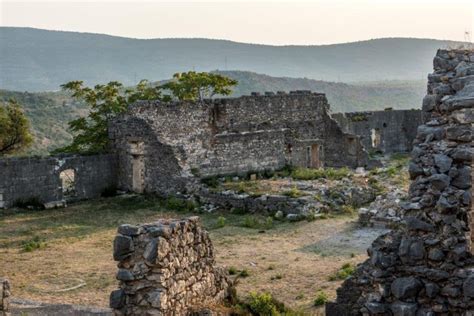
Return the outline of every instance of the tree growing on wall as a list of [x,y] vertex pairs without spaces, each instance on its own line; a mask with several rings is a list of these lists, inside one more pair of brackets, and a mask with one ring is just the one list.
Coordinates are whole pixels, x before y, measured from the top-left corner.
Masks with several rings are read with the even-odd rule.
[[79,118],[69,122],[69,128],[73,135],[73,142],[69,145],[55,150],[54,153],[101,153],[107,150],[109,142],[107,127],[108,121],[115,117],[126,110],[128,105],[138,100],[152,100],[161,98],[160,88],[152,85],[147,80],[142,80],[136,87],[125,89],[121,83],[114,81],[104,85],[97,85],[92,88],[83,86],[83,81],[71,81],[61,86],[63,90],[71,92],[73,97],[87,104],[90,108],[90,112],[88,116]]
[[229,95],[233,92],[231,88],[238,83],[236,80],[217,74],[213,73],[189,71],[189,72],[178,73],[174,74],[173,79],[161,86],[161,89],[167,90],[171,92],[172,96],[168,96],[171,98],[173,97],[179,100],[183,100],[194,101],[199,100],[201,101],[205,98],[211,98],[216,95]]
[[[135,87],[125,89],[121,83],[113,81],[105,85],[97,85],[92,88],[84,86],[83,81],[71,81],[61,86],[63,90],[70,92],[74,98],[87,104],[90,108],[90,115],[69,122],[69,128],[73,135],[73,140],[70,145],[57,149],[52,153],[99,153],[108,151],[109,139],[107,129],[108,121],[125,111],[129,105],[139,100],[161,100],[168,101],[172,99],[196,101],[216,95],[228,95],[232,92],[230,88],[238,83],[234,80],[217,74],[203,72],[199,73],[191,71],[190,72],[175,74],[173,80],[161,85],[152,85],[147,80],[143,80]],[[172,94],[163,96],[163,91]]]
[[30,131],[30,123],[19,104],[14,99],[10,99],[7,103],[3,104],[0,103],[0,155],[14,154],[22,151],[27,148],[32,142],[33,138]]

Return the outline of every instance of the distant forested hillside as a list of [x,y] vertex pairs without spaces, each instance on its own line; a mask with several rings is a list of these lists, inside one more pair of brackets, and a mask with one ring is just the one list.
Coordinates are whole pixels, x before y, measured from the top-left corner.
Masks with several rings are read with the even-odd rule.
[[83,80],[89,84],[95,84],[115,80],[131,85],[143,78],[155,81],[170,78],[173,73],[193,69],[200,71],[235,69],[267,74],[273,76],[303,77],[327,81],[349,82],[393,80],[421,80],[432,70],[432,60],[438,48],[459,45],[453,42],[425,39],[387,38],[343,44],[316,46],[276,46],[245,44],[222,40],[196,39],[153,39],[147,40],[124,38],[98,34],[52,31],[28,28],[0,27],[0,88],[21,91],[45,91],[58,90],[60,84],[72,80]]
[[[426,85],[424,81],[412,81],[408,82],[392,81],[354,85],[297,78],[280,78],[248,72],[238,71],[221,72],[239,81],[238,85],[234,90],[233,96],[247,95],[254,91],[264,92],[271,91],[309,90],[326,93],[333,112],[369,110],[381,110],[388,107],[392,107],[397,109],[420,108],[422,98],[425,93]],[[87,114],[87,109],[83,104],[73,101],[65,92],[16,92],[4,90],[0,90],[0,100],[5,100],[11,98],[17,99],[24,107],[28,116],[32,122],[35,138],[35,144],[29,153],[38,154],[46,154],[50,151],[69,142],[72,138],[67,129],[67,122],[73,119]]]

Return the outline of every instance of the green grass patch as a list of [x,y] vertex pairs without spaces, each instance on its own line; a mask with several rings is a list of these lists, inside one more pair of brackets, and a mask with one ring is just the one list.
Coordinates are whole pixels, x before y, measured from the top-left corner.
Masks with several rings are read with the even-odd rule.
[[343,167],[345,168],[321,168],[317,169],[301,168],[297,168],[293,170],[291,174],[292,178],[299,180],[314,180],[323,178],[333,180],[339,180],[343,178],[351,176],[351,172],[349,168]]
[[328,281],[344,280],[351,276],[355,273],[355,267],[353,264],[349,263],[345,263],[337,272],[329,276]]
[[313,302],[314,306],[322,306],[326,304],[328,302],[329,298],[327,294],[323,291],[321,290],[317,292],[316,297]]

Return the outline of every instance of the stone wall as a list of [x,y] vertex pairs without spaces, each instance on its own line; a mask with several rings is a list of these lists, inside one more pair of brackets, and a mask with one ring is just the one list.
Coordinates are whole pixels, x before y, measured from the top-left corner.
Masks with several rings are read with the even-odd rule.
[[422,114],[421,110],[387,110],[383,111],[340,113],[331,114],[332,116],[339,124],[345,132],[361,136],[361,141],[367,151],[379,151],[383,153],[410,152],[413,146],[413,142],[416,136],[418,126],[422,124]]
[[224,269],[215,266],[214,250],[208,234],[201,226],[198,217],[191,217],[183,220],[161,220],[157,222],[138,226],[124,225],[120,226],[114,242],[114,258],[118,263],[117,279],[120,280],[120,289],[112,292],[110,298],[110,306],[114,309],[115,315],[184,315],[208,306],[223,303],[228,296],[231,282],[228,278]]
[[[10,207],[19,202],[33,199],[50,206],[64,204],[65,200],[78,200],[99,197],[103,190],[116,185],[116,158],[112,155],[97,155],[95,156],[66,156],[44,157],[10,158],[0,159],[0,207]],[[74,170],[74,186],[69,195],[65,196],[60,176],[61,172],[70,169]]]
[[[235,98],[206,100],[196,103],[190,102],[162,103],[158,101],[152,102],[140,102],[130,107],[129,111],[110,124],[109,133],[119,158],[119,183],[121,188],[140,192],[169,193],[186,191],[196,175],[200,177],[278,169],[288,164],[307,167],[324,166],[341,167],[346,166],[351,167],[366,166],[368,162],[367,155],[357,136],[343,132],[337,123],[328,113],[329,106],[325,95],[303,91],[287,94],[270,94],[263,96],[254,95]],[[141,153],[133,152],[137,145],[142,147]],[[142,186],[137,191],[137,175]]]
[[11,296],[10,289],[10,284],[8,280],[3,278],[0,278],[0,316],[9,316],[10,314],[10,294]]
[[428,93],[423,102],[425,123],[418,130],[409,170],[412,181],[409,192],[410,204],[406,211],[404,228],[379,237],[368,250],[370,258],[359,266],[353,278],[347,279],[338,291],[337,302],[327,306],[327,315],[474,315],[474,261],[472,245],[473,223],[471,179],[473,154],[472,141],[472,125],[474,121],[474,51],[458,50],[439,50],[434,60],[434,73],[428,76]]

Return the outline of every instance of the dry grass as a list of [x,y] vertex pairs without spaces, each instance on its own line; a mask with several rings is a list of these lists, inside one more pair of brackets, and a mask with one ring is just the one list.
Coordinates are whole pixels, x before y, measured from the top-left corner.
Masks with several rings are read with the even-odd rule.
[[[6,276],[12,281],[14,297],[51,302],[107,306],[109,294],[118,285],[115,279],[116,265],[112,258],[112,242],[118,225],[122,223],[139,223],[150,222],[162,217],[182,217],[188,214],[163,211],[163,203],[154,199],[147,199],[140,197],[118,197],[76,204],[64,209],[18,213],[0,213],[0,276]],[[249,291],[269,291],[277,298],[290,306],[303,309],[310,315],[319,312],[312,304],[318,290],[325,290],[332,299],[340,282],[328,282],[328,276],[336,271],[346,262],[359,263],[366,257],[364,250],[356,249],[352,255],[331,253],[330,249],[314,250],[311,245],[347,230],[350,225],[351,218],[343,217],[311,222],[287,223],[277,223],[274,228],[260,234],[258,229],[242,228],[243,216],[224,214],[204,214],[202,218],[203,223],[210,231],[216,250],[218,264],[249,270],[250,276],[239,279],[238,294],[245,297]],[[47,244],[41,249],[26,252],[22,245],[37,236]],[[216,228],[217,218],[221,215],[226,216],[226,227]],[[83,279],[87,285],[65,292],[57,292],[63,288],[69,288],[80,284]]]

